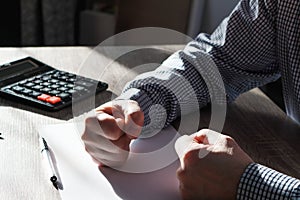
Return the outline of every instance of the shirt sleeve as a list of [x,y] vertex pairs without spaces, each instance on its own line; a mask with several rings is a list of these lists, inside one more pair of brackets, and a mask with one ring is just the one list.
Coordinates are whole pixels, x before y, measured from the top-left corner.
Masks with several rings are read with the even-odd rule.
[[269,168],[256,163],[252,163],[246,168],[240,180],[237,193],[237,200],[248,199],[252,199],[263,200],[271,199],[294,200],[300,200],[300,180],[288,176]]
[[[219,26],[211,35],[205,34],[200,34],[182,50],[173,54],[154,71],[142,74],[126,85],[119,99],[132,99],[138,102],[145,114],[145,122],[144,126],[152,127],[160,129],[168,125],[181,114],[185,114],[196,110],[206,105],[211,102],[213,97],[219,103],[224,103],[224,101],[233,101],[238,95],[251,89],[265,84],[274,81],[280,77],[278,66],[276,60],[276,1],[272,0],[241,0],[232,12]],[[226,99],[211,96],[209,85],[215,87],[221,91],[222,83],[224,83],[224,95]],[[222,81],[213,72],[214,66],[218,71]]]

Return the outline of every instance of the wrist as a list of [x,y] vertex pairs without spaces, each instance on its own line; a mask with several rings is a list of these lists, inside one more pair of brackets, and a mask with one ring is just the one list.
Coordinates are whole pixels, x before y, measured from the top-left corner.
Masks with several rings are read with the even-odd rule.
[[241,199],[289,199],[294,190],[300,185],[300,181],[294,178],[288,176],[272,169],[256,163],[252,163],[247,166],[241,178],[238,186],[237,197],[238,200]]
[[122,92],[120,96],[115,99],[116,100],[132,100],[137,102],[142,111],[144,115],[144,126],[145,126],[150,123],[150,119],[148,114],[149,112],[149,110],[152,104],[152,101],[145,92],[139,89],[133,88],[131,88],[127,90]]

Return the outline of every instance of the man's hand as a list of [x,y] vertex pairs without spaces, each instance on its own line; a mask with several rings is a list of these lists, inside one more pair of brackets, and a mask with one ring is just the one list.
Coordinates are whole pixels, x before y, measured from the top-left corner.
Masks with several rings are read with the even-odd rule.
[[136,101],[128,100],[116,100],[104,104],[96,108],[96,116],[87,118],[85,125],[85,130],[82,136],[87,152],[90,154],[94,161],[98,163],[99,165],[116,166],[122,165],[127,159],[129,152],[129,145],[131,140],[137,138],[141,131],[144,121],[144,115]]
[[204,129],[190,136],[181,136],[176,142],[175,147],[181,161],[181,166],[177,171],[177,176],[180,182],[180,190],[183,199],[236,199],[236,193],[240,178],[246,167],[253,161],[238,145],[231,137],[206,129]]

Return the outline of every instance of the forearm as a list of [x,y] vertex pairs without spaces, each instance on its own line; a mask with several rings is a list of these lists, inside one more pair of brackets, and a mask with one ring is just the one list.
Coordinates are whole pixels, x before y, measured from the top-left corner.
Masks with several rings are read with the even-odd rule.
[[168,125],[180,115],[194,111],[205,105],[209,102],[209,94],[205,83],[201,75],[194,66],[188,63],[184,63],[184,56],[183,50],[174,54],[165,61],[159,68],[154,71],[140,75],[127,85],[119,98],[124,99],[129,99],[137,101],[141,107],[145,115],[145,126],[160,129]]
[[[155,121],[159,122],[158,128],[166,126],[172,122],[178,115],[185,114],[191,111],[194,111],[209,103],[213,97],[214,103],[224,103],[224,95],[228,101],[233,101],[238,95],[251,89],[273,81],[280,77],[280,73],[278,65],[276,61],[276,44],[274,19],[276,18],[274,8],[276,8],[275,1],[268,1],[258,0],[254,1],[242,0],[228,18],[224,20],[212,35],[201,34],[193,41],[188,44],[185,49],[174,54],[169,58],[156,70],[139,76],[124,88],[124,93],[134,88],[139,90],[134,92],[130,92],[132,96],[122,94],[120,98],[129,98],[138,101],[142,108],[145,114],[145,124],[156,125],[149,121]],[[154,119],[148,116],[153,105],[157,105],[153,111]],[[214,92],[223,94],[219,96],[211,93]],[[142,95],[141,97],[136,94]]]
[[252,163],[247,167],[242,176],[238,187],[237,196],[237,200],[248,199],[259,199],[263,200],[272,199],[295,200],[300,198],[300,180],[293,178],[266,167],[255,163]]

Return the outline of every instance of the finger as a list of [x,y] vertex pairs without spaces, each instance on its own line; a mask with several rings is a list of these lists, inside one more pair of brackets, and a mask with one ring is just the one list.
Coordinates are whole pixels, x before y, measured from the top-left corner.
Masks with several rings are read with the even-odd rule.
[[122,160],[118,160],[114,161],[115,160],[101,158],[97,158],[91,155],[92,160],[100,166],[98,167],[104,167],[106,166],[111,167],[115,167],[120,166],[124,164],[126,162],[127,158]]
[[124,113],[125,118],[124,131],[129,137],[129,138],[134,139],[138,137],[142,129],[144,122],[144,115],[140,108],[136,102],[129,101],[127,105],[122,105],[122,109]]
[[195,192],[196,191],[192,191],[188,188],[181,182],[180,183],[179,188],[181,196],[181,198],[182,200],[186,200],[197,199],[193,197],[193,196]]
[[[184,160],[188,158],[189,152],[193,151],[194,150],[199,150],[196,152],[199,152],[200,149],[206,149],[209,145],[202,144],[197,143],[194,139],[194,135],[189,136],[185,135],[178,138],[175,143],[175,149],[177,153],[181,164],[181,168],[184,169],[185,165],[185,161]],[[198,154],[197,155],[197,156],[199,160]]]
[[182,168],[185,169],[185,167],[194,166],[198,163],[201,158],[203,158],[208,155],[210,151],[208,151],[208,149],[209,145],[201,144],[194,142],[193,141],[186,149],[186,151],[183,157],[180,159],[181,165]]
[[90,156],[100,162],[100,163],[109,164],[108,162],[112,162],[117,163],[115,162],[122,163],[127,160],[127,159],[129,152],[127,151],[121,151],[118,153],[113,153],[106,151],[105,150],[94,147],[87,147],[86,149]]
[[126,136],[128,135],[123,134],[125,135],[123,135],[117,140],[111,141],[114,145],[122,150],[127,151],[129,151],[129,146],[131,139]]
[[224,135],[220,133],[209,129],[203,129],[203,133],[204,131],[205,133],[206,134],[208,143],[214,145],[220,141],[221,139],[222,141],[223,136]]
[[102,112],[108,113],[108,114],[112,115],[112,102],[110,102],[112,101],[108,102],[99,106],[100,107],[95,108],[95,112],[97,113]]
[[125,115],[124,131],[128,136],[131,139],[136,139],[140,134],[141,133],[144,121],[144,115],[140,112],[134,112],[136,113],[132,113],[129,115]]
[[184,135],[180,137],[176,140],[175,145],[175,150],[177,154],[180,159],[183,158],[184,155],[186,151],[187,145],[188,147],[191,142],[192,142],[193,138],[187,135]]
[[90,132],[85,132],[83,136],[82,135],[83,141],[86,147],[96,147],[103,150],[113,153],[118,153],[120,148],[119,148],[110,140],[98,134],[95,134],[94,132],[88,131]]
[[[120,140],[116,141],[114,141],[115,143],[119,142],[120,144],[121,142],[124,144],[123,148],[128,150],[124,150],[117,146],[115,145],[121,145],[119,144],[112,144],[114,143],[101,136],[97,136],[102,138],[103,139],[99,141],[101,142],[93,141],[85,141],[85,146],[86,150],[95,161],[99,164],[104,164],[108,166],[115,166],[123,164],[127,159],[128,158],[129,150],[129,145],[128,138],[124,135]],[[127,147],[126,149],[125,146],[126,146],[124,143],[127,142]]]
[[205,144],[209,144],[207,135],[208,129],[203,129],[197,132],[192,135],[194,140],[196,141],[194,142]]
[[179,167],[176,172],[177,179],[181,182],[184,182],[186,175],[186,171],[184,170],[180,167]]
[[[96,117],[101,128],[100,130],[98,125],[99,132],[98,133],[103,136],[111,140],[116,140],[120,138],[120,137],[125,133],[121,130],[124,125],[124,120],[120,119],[122,118],[117,118],[117,119],[110,115],[106,113],[102,112],[99,112]],[[92,124],[91,128],[95,130],[97,130],[96,127],[92,127],[96,125],[94,125]]]
[[138,137],[142,129],[144,122],[144,115],[139,106],[137,102],[129,100],[116,100],[118,101],[114,101],[104,104],[104,105],[97,108],[96,111],[99,114],[104,114],[109,115],[116,120],[116,122],[121,132],[126,133],[130,139],[134,139]]

